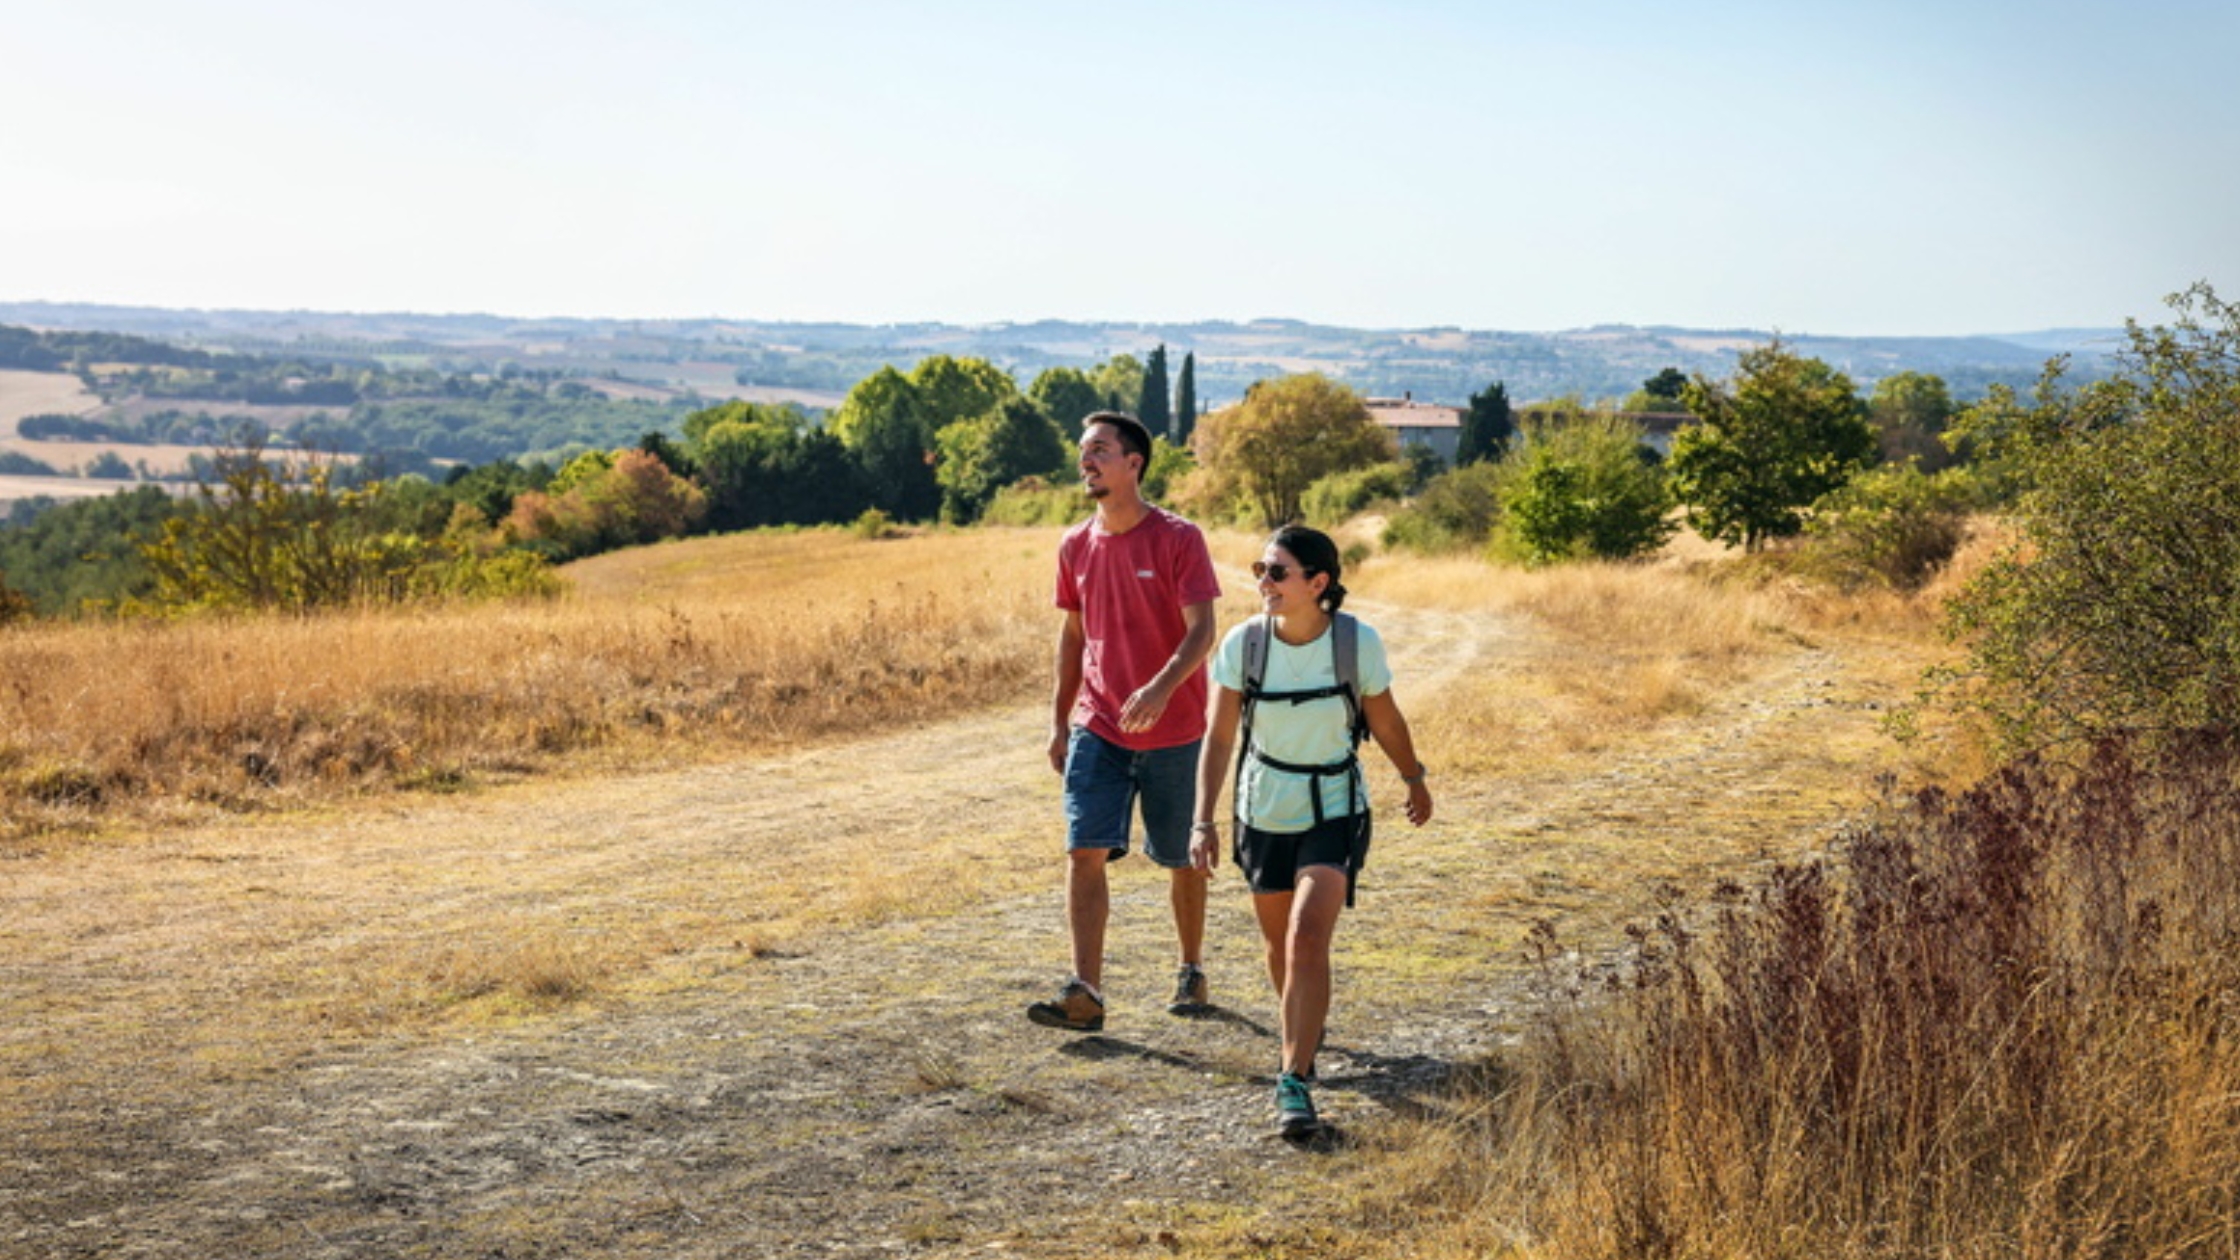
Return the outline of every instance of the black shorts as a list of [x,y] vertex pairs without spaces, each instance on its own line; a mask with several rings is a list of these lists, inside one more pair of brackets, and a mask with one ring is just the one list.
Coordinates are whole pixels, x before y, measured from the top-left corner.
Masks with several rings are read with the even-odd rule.
[[1371,817],[1365,813],[1329,819],[1298,833],[1263,832],[1248,825],[1238,831],[1232,856],[1255,894],[1293,891],[1299,869],[1318,865],[1342,868],[1347,876],[1347,907],[1353,904],[1356,878],[1366,861],[1371,835]]

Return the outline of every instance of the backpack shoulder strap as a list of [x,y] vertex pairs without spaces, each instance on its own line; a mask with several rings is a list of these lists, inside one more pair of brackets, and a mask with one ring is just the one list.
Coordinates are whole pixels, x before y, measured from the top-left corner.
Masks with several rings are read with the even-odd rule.
[[1273,621],[1265,615],[1255,617],[1246,624],[1243,643],[1243,668],[1239,737],[1235,757],[1235,778],[1232,795],[1232,811],[1237,835],[1241,837],[1247,812],[1245,797],[1245,765],[1252,755],[1254,713],[1263,687]]
[[1253,618],[1246,626],[1243,647],[1243,689],[1248,701],[1256,696],[1262,688],[1269,651],[1269,640],[1272,629],[1269,619],[1264,615]]
[[1341,612],[1333,616],[1333,651],[1336,682],[1351,694],[1358,695],[1358,623],[1352,615]]
[[1349,711],[1352,741],[1358,746],[1367,730],[1360,701],[1358,658],[1358,621],[1353,615],[1340,612],[1334,615],[1332,631],[1333,664],[1337,683],[1341,689]]

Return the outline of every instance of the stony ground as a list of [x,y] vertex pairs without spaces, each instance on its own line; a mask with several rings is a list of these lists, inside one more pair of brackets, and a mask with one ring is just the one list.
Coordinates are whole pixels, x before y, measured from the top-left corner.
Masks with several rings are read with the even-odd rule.
[[[1194,1234],[1299,1202],[1301,1161],[1349,1168],[1381,1157],[1414,1117],[1439,1111],[1454,1074],[1497,1057],[1527,1003],[1522,935],[1543,918],[1592,952],[1667,879],[1690,887],[1822,844],[1866,788],[1886,686],[1842,648],[1797,643],[1674,738],[1643,740],[1571,777],[1438,785],[1440,820],[1420,832],[1383,824],[1357,909],[1341,925],[1339,995],[1319,1098],[1342,1140],[1303,1150],[1267,1137],[1274,1019],[1240,882],[1224,868],[1210,925],[1215,1011],[1193,1020],[1164,1013],[1172,963],[1162,878],[1137,859],[1116,867],[1107,1028],[1090,1036],[1031,1027],[1019,1015],[1063,970],[1055,780],[1043,762],[1039,708],[940,719],[889,738],[747,761],[553,781],[276,819],[220,820],[0,863],[0,1257],[1082,1255],[1187,1250]],[[615,942],[607,975],[580,997],[477,1018],[384,1020],[387,984],[502,943],[512,925]],[[1515,627],[1395,612],[1379,616],[1418,695],[1463,672],[1516,667],[1524,646]],[[831,903],[842,927],[812,933],[756,899]]]

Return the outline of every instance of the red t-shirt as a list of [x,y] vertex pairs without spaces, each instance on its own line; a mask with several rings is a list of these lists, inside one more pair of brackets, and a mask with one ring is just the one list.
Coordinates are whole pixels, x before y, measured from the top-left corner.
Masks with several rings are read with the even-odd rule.
[[1127,698],[1164,669],[1185,634],[1184,607],[1219,599],[1218,581],[1201,530],[1184,518],[1154,506],[1139,523],[1119,535],[1104,531],[1094,517],[1070,529],[1060,543],[1055,602],[1060,609],[1080,613],[1085,637],[1082,684],[1070,720],[1112,743],[1139,751],[1178,746],[1203,737],[1209,684],[1203,663],[1175,690],[1157,723],[1149,730],[1123,734],[1118,719]]

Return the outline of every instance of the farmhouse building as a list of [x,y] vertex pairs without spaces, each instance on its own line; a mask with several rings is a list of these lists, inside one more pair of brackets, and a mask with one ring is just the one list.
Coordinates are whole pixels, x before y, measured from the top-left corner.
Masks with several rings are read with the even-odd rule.
[[1404,449],[1411,444],[1427,447],[1449,465],[1453,464],[1458,453],[1464,411],[1460,408],[1415,402],[1410,391],[1398,399],[1372,398],[1366,400],[1366,405],[1376,423],[1393,434],[1399,446]]

